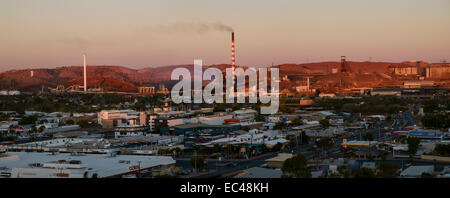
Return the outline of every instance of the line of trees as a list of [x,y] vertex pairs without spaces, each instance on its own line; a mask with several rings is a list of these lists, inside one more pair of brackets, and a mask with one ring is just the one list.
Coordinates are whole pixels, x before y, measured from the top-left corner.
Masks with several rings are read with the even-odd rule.
[[427,114],[421,118],[421,121],[425,128],[430,129],[440,129],[449,128],[450,126],[450,114]]
[[307,160],[306,158],[303,154],[299,153],[293,157],[288,159],[283,163],[282,170],[283,174],[282,175],[283,178],[311,178],[312,176],[311,170],[307,165]]
[[408,137],[407,139],[408,149],[409,157],[411,158],[417,153],[420,143],[420,139],[412,137]]

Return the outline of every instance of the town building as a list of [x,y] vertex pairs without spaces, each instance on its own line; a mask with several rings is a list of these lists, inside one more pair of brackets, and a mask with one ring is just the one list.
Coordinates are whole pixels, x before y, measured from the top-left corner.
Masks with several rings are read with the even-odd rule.
[[139,93],[146,96],[154,95],[155,93],[155,87],[139,87]]
[[395,64],[397,65],[392,65],[388,66],[388,73],[395,76],[406,76],[410,75],[417,76],[419,73],[419,67],[415,65],[405,64]]
[[289,153],[279,153],[278,156],[271,158],[266,160],[267,166],[267,167],[274,168],[282,168],[284,161],[293,157],[293,155]]
[[450,79],[450,63],[435,63],[428,65],[426,68],[426,79],[431,80]]
[[434,166],[432,165],[426,165],[422,166],[411,166],[401,172],[400,175],[401,178],[421,178],[422,174],[426,174],[433,175],[434,173]]
[[162,156],[148,156],[126,155],[98,154],[79,155],[77,154],[51,154],[43,152],[8,152],[7,156],[0,157],[0,166],[2,166],[2,172],[6,177],[17,178],[70,178],[91,177],[95,174],[99,177],[123,177],[129,175],[154,169],[167,168],[173,168],[175,165],[175,161],[172,157]]
[[279,169],[273,169],[267,168],[256,167],[248,169],[247,169],[238,174],[235,178],[281,178],[282,174],[282,171]]

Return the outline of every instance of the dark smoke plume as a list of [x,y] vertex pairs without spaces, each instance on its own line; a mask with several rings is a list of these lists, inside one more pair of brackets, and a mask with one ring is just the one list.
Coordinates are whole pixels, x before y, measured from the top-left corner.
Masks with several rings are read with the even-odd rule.
[[186,32],[190,32],[203,33],[215,31],[228,32],[232,32],[234,28],[230,27],[219,22],[217,23],[178,23],[162,25],[159,25],[151,28],[152,31],[167,33]]

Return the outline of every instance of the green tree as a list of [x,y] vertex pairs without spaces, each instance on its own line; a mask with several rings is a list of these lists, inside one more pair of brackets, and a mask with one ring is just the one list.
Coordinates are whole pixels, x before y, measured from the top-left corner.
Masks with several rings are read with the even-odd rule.
[[299,126],[304,124],[302,120],[299,118],[297,118],[293,120],[291,124],[294,126]]
[[393,178],[397,177],[398,170],[398,166],[396,164],[387,162],[383,160],[383,161],[380,162],[379,167],[380,171],[379,171],[377,176],[383,178]]
[[170,154],[170,151],[167,149],[159,149],[157,153],[159,155],[165,155]]
[[435,148],[434,152],[435,151],[438,155],[445,157],[450,157],[450,144],[438,144]]
[[265,153],[269,151],[268,147],[264,144],[260,144],[262,145],[260,147],[262,148],[260,148],[263,154],[264,153]]
[[376,177],[375,173],[372,169],[363,167],[364,168],[361,168],[355,173],[354,178],[374,178]]
[[77,124],[82,128],[88,128],[89,126],[89,122],[86,120],[80,120],[80,122],[79,120]]
[[264,116],[260,114],[259,114],[255,116],[255,121],[258,122],[265,122],[266,120]]
[[421,178],[433,178],[433,176],[431,174],[427,173],[426,174],[425,172],[421,174]]
[[295,139],[294,137],[294,139],[290,139],[289,141],[289,145],[288,143],[290,149],[295,148],[297,145],[297,141]]
[[45,129],[45,125],[44,127],[43,125],[38,128],[38,133],[42,133]]
[[75,121],[71,119],[69,121],[68,119],[65,123],[65,124],[70,125],[76,124],[75,123]]
[[309,137],[307,136],[305,131],[302,131],[301,134],[301,142],[304,146],[304,144],[308,144],[309,140]]
[[177,147],[173,149],[172,152],[175,156],[177,156],[181,154],[182,154],[182,152],[183,150],[178,147]]
[[331,148],[334,144],[333,140],[330,138],[323,138],[319,139],[316,143],[316,145],[320,148],[327,149]]
[[450,118],[449,114],[445,115],[446,114],[437,114],[435,115],[431,114],[427,114],[421,118],[421,121],[425,128],[433,129],[437,129],[446,128],[450,127]]
[[342,175],[344,178],[348,178],[350,175],[349,171],[347,170],[347,166],[343,165],[345,166],[339,166],[337,169],[341,177]]
[[284,122],[280,121],[281,122],[277,122],[273,128],[275,130],[282,130],[286,128],[286,124]]
[[417,152],[420,144],[420,139],[411,137],[408,137],[407,140],[408,148],[408,152],[411,159]]
[[[30,131],[28,132],[33,134],[37,133],[38,129],[37,130],[36,125],[33,125]],[[34,139],[34,136],[33,137]]]
[[98,178],[98,174],[97,173],[93,173],[92,178]]
[[374,139],[373,133],[369,132],[366,132],[364,135],[364,140],[369,141],[373,141]]
[[323,128],[327,128],[331,125],[330,124],[328,119],[322,119],[324,120],[320,120],[319,122]]
[[22,117],[23,118],[19,121],[19,125],[24,125],[35,124],[38,118],[38,116],[36,115],[30,115],[32,116],[28,116]]
[[283,146],[283,144],[278,142],[277,144],[272,147],[272,150],[276,152],[281,151]]
[[204,167],[205,165],[205,160],[203,156],[197,155],[193,155],[190,160],[190,162],[191,166],[195,167],[198,170]]
[[11,125],[9,127],[9,133],[11,134],[15,134],[16,133],[15,128],[17,126]]
[[299,153],[293,157],[288,159],[283,163],[282,170],[283,174],[282,177],[305,178],[311,178],[312,176],[310,168],[307,167],[307,160],[306,158],[303,154]]

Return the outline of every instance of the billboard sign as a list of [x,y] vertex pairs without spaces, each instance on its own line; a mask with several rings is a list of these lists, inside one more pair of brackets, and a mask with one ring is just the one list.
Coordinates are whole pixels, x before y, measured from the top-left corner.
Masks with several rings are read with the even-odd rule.
[[392,134],[404,135],[408,135],[409,133],[409,131],[395,131],[391,133],[394,133]]
[[409,134],[410,137],[425,138],[440,138],[440,134],[437,133],[437,131],[410,131]]

